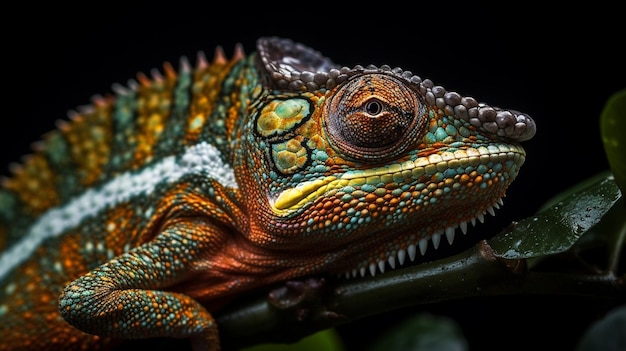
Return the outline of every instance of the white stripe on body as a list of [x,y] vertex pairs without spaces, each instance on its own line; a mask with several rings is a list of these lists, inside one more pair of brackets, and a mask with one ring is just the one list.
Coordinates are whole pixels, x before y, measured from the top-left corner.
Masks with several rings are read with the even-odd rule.
[[175,156],[170,156],[136,173],[130,172],[124,173],[113,179],[97,190],[90,189],[73,199],[63,206],[49,210],[36,220],[21,240],[0,254],[0,279],[31,255],[44,240],[50,238],[58,236],[69,229],[78,226],[83,220],[94,217],[104,210],[137,196],[150,194],[159,183],[174,183],[185,175],[205,173],[226,187],[237,188],[234,172],[232,168],[221,160],[219,150],[206,142],[202,142],[187,149],[181,158],[177,160]]

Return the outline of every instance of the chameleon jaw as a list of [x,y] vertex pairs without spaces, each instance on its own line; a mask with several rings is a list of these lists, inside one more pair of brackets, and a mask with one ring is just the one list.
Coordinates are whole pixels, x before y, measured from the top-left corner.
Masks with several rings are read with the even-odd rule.
[[418,252],[423,256],[425,255],[428,247],[428,240],[432,241],[433,248],[437,250],[444,235],[449,245],[453,244],[457,229],[460,229],[463,235],[467,234],[468,227],[468,223],[474,226],[479,222],[484,223],[486,213],[495,216],[495,209],[499,209],[503,203],[502,198],[498,198],[493,204],[477,214],[468,221],[463,221],[454,225],[449,226],[444,229],[440,229],[430,234],[419,239],[412,237],[407,245],[389,254],[386,258],[373,261],[369,260],[363,261],[354,268],[338,274],[338,277],[344,277],[347,279],[354,278],[358,276],[365,277],[369,274],[373,277],[378,273],[385,273],[387,267],[393,270],[414,261],[418,256]]

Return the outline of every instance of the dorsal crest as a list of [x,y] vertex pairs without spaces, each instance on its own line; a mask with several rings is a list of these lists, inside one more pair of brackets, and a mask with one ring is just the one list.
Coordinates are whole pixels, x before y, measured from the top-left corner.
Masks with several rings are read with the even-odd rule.
[[[117,173],[130,169],[135,169],[151,161],[170,146],[161,142],[167,132],[167,126],[176,123],[184,123],[189,111],[201,114],[212,108],[211,101],[220,92],[216,88],[234,65],[245,57],[242,46],[237,43],[231,58],[227,58],[222,48],[217,46],[212,61],[207,60],[203,51],[198,52],[193,68],[186,56],[181,58],[177,70],[168,62],[164,63],[161,69],[153,69],[147,74],[140,72],[125,84],[113,83],[111,93],[92,96],[90,103],[70,110],[66,119],[57,120],[55,129],[45,134],[32,147],[33,152],[10,166],[11,176],[1,178],[0,187],[8,190],[22,202],[26,211],[32,215],[37,215]],[[199,132],[186,127],[179,132],[180,139],[189,144],[197,143]],[[181,95],[189,94],[193,84],[199,92],[197,96],[189,96],[181,101]],[[202,127],[206,122],[194,125]],[[209,96],[198,96],[209,92]]]

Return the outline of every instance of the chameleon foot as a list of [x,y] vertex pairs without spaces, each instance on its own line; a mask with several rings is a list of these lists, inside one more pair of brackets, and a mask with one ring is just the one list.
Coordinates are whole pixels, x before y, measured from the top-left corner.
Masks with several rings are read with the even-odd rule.
[[294,280],[288,281],[282,286],[270,291],[269,296],[269,303],[273,306],[281,310],[293,310],[297,321],[304,321],[308,319],[327,319],[341,317],[336,313],[328,310],[324,302],[324,298],[328,293],[328,286],[325,278],[308,278],[304,280]]

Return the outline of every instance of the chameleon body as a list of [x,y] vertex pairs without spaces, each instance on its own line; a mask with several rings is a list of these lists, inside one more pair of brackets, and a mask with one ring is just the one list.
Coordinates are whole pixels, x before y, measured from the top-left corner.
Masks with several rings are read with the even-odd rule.
[[160,337],[190,338],[195,350],[219,349],[218,329],[211,314],[226,300],[244,292],[281,281],[317,274],[371,275],[407,263],[430,245],[437,247],[443,236],[451,243],[456,229],[463,231],[497,207],[526,157],[520,143],[535,134],[535,124],[528,115],[487,105],[447,90],[400,68],[367,66],[339,67],[315,50],[289,40],[271,37],[258,39],[257,50],[247,56],[239,45],[229,60],[219,48],[211,63],[201,54],[193,67],[183,58],[177,71],[166,63],[162,73],[155,71],[150,78],[141,74],[126,86],[114,86],[112,95],[95,97],[90,105],[79,109],[35,145],[34,152],[12,168],[12,176],[3,179],[0,194],[0,350],[32,349],[47,350],[109,349],[125,339]]

